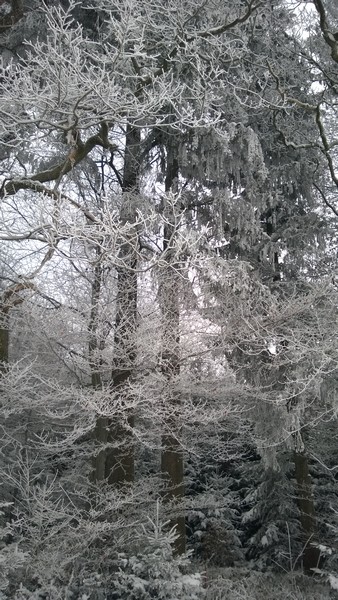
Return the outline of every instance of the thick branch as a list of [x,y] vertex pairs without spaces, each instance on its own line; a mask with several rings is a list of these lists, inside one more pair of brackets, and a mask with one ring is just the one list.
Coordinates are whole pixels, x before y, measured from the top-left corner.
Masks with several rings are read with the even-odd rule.
[[23,298],[19,297],[19,292],[30,289],[36,291],[34,283],[25,281],[25,282],[16,283],[4,292],[2,296],[1,305],[1,311],[7,311],[11,308],[20,304],[23,302]]
[[87,219],[94,223],[98,223],[97,218],[88,210],[73,199],[66,195],[55,190],[53,190],[43,185],[35,180],[22,178],[24,179],[12,180],[3,185],[0,191],[0,199],[8,195],[13,195],[21,190],[30,190],[45,195],[54,199],[64,199],[82,212]]
[[[92,151],[95,146],[100,146],[107,149],[111,149],[112,145],[108,139],[108,127],[106,123],[102,123],[100,127],[100,133],[91,136],[84,144],[78,136],[77,144],[72,147],[65,161],[47,170],[37,173],[29,178],[24,178],[16,180],[5,180],[0,191],[0,198],[9,195],[13,195],[21,189],[35,189],[35,191],[40,191],[39,187],[34,188],[34,182],[41,184],[53,181],[59,181],[62,176],[68,173],[88,155]],[[42,191],[48,194],[52,191],[45,187]]]
[[318,13],[319,13],[320,21],[320,25],[321,29],[323,32],[327,30],[328,29],[327,24],[325,10],[323,4],[321,0],[314,0],[314,4]]
[[315,183],[313,183],[314,187],[316,188],[320,195],[323,201],[338,218],[338,211],[333,205],[333,204],[328,201],[325,195],[319,186]]
[[330,153],[330,149],[331,147],[328,141],[323,124],[321,119],[320,106],[318,106],[316,112],[316,123],[319,131],[323,146],[322,151],[326,158],[328,164],[331,177],[332,180],[338,189],[338,178],[335,172],[335,170],[332,157]]
[[211,37],[217,36],[222,34],[240,24],[246,22],[251,15],[261,6],[265,3],[263,2],[259,2],[255,5],[255,0],[251,0],[248,5],[246,12],[241,16],[228,23],[228,22],[222,24],[217,27],[196,33],[196,34],[187,38],[187,41],[192,41],[196,38],[200,37],[205,39]]
[[338,64],[338,39],[336,39],[337,35],[331,32],[328,24],[325,9],[322,0],[313,0],[316,9],[319,15],[320,23],[319,21],[320,26],[324,39],[326,43],[331,49],[331,56],[334,61]]

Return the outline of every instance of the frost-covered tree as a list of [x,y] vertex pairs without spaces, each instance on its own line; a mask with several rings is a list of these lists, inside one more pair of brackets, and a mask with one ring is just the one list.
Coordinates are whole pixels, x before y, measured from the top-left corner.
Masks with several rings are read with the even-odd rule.
[[[306,44],[294,35],[297,13],[282,2],[236,2],[226,8],[222,2],[172,2],[165,8],[156,2],[60,2],[16,6],[14,2],[2,10],[1,100],[2,218],[0,237],[6,247],[23,259],[12,271],[1,305],[6,312],[5,340],[11,317],[13,324],[12,346],[6,346],[6,369],[2,377],[4,440],[2,475],[13,484],[10,533],[32,557],[25,576],[23,568],[16,583],[48,593],[91,593],[118,573],[116,594],[170,597],[170,585],[178,596],[195,597],[194,581],[178,577],[183,564],[171,552],[185,552],[185,511],[195,532],[201,531],[199,555],[207,557],[213,531],[220,539],[220,552],[239,560],[239,511],[249,512],[250,489],[236,514],[241,492],[233,479],[240,460],[246,464],[247,441],[268,467],[259,489],[267,489],[278,477],[273,470],[285,463],[313,417],[321,411],[320,388],[336,372],[334,289],[328,277],[333,255],[331,223],[321,205],[318,168],[330,168],[331,147],[325,147],[322,116],[312,108],[320,93],[314,88]],[[134,537],[161,494],[167,528],[176,527],[176,536],[164,533],[154,550],[147,548],[147,530],[139,545]],[[272,514],[278,510],[278,498],[271,493],[271,510],[262,511],[255,539],[266,551],[279,533]],[[23,411],[31,417],[24,441],[12,434]],[[307,542],[310,534],[303,520],[311,514],[300,506]],[[175,582],[161,563],[164,559],[172,566]],[[6,582],[8,594],[15,594],[15,581]],[[23,42],[25,25],[30,25],[28,42]],[[227,476],[219,472],[233,462]],[[306,487],[305,501],[309,504],[309,483]],[[323,258],[329,245],[331,259]],[[304,454],[302,445],[295,462]]]

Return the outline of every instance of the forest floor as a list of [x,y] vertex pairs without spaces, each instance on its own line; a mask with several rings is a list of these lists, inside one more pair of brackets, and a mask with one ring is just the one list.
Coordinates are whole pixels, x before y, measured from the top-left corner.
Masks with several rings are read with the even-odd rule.
[[271,572],[264,573],[245,568],[206,568],[205,574],[206,600],[213,600],[332,600],[338,598],[338,579],[330,581],[304,575],[300,571],[291,573],[279,574]]

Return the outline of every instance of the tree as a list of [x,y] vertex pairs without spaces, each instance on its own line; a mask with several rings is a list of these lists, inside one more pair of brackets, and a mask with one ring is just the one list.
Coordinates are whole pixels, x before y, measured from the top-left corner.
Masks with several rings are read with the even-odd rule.
[[[105,59],[96,43],[85,37],[81,27],[71,20],[76,8],[71,3],[69,11],[58,8],[44,13],[48,33],[46,38],[31,46],[26,58],[15,66],[15,75],[10,76],[11,66],[7,67],[4,89],[5,103],[12,103],[26,85],[28,101],[17,106],[16,113],[7,114],[7,137],[10,146],[14,135],[19,141],[26,123],[32,140],[42,130],[51,131],[50,142],[55,148],[60,147],[60,134],[68,145],[57,165],[51,161],[41,169],[25,177],[4,182],[2,196],[14,195],[25,189],[49,196],[55,203],[63,201],[78,209],[89,223],[99,227],[100,219],[73,198],[71,192],[65,194],[59,191],[64,178],[83,162],[97,146],[111,153],[113,171],[118,174],[112,158],[117,147],[108,139],[112,121],[125,123],[126,140],[123,175],[117,179],[122,191],[121,226],[135,222],[136,214],[134,204],[138,197],[138,181],[141,162],[140,133],[141,123],[148,126],[158,137],[169,113],[173,134],[180,123],[187,127],[208,121],[208,127],[211,128],[209,103],[205,103],[204,93],[200,86],[204,71],[220,54],[218,47],[203,68],[198,53],[189,52],[189,65],[193,59],[198,82],[189,89],[176,64],[179,58],[184,73],[188,63],[183,51],[186,43],[193,49],[195,44],[216,35],[228,47],[224,33],[245,22],[257,8],[253,2],[246,9],[234,16],[231,12],[221,23],[215,12],[195,14],[196,22],[190,25],[190,5],[184,8],[188,25],[187,31],[182,30],[177,40],[174,26],[182,16],[167,15],[166,26],[169,37],[155,61],[150,48],[157,30],[155,23],[159,16],[158,7],[153,8],[154,25],[138,8],[132,18],[129,5],[116,15],[113,9],[106,11],[109,18],[102,24],[102,30],[115,55],[113,72],[112,63]],[[117,264],[117,302],[115,322],[116,330],[114,343],[115,359],[112,375],[114,390],[128,380],[132,372],[135,359],[135,332],[137,297],[137,253],[138,233],[131,228],[126,241],[122,243]],[[112,426],[104,419],[99,418],[96,431],[99,441],[110,444],[111,450],[107,453],[100,453],[99,463],[95,468],[100,479],[104,475],[111,481],[133,480],[133,461],[131,449],[126,449],[126,465],[121,454],[114,456],[113,447],[118,439],[129,447],[123,426],[120,434],[114,426],[106,438],[106,431]],[[100,275],[97,270],[94,276],[90,329],[93,333]],[[177,329],[172,316],[164,327],[164,345],[178,337],[169,330]],[[166,190],[172,187],[173,180],[178,177],[178,169],[169,164],[167,176]],[[43,82],[38,101],[33,91],[38,80]],[[195,113],[189,116],[189,98],[195,103]],[[135,31],[140,31],[140,41],[137,48],[134,41]],[[209,82],[218,87],[216,70]],[[213,119],[216,125],[220,115],[212,108]],[[132,414],[127,420],[127,428],[132,429],[133,419]],[[91,334],[90,353],[94,354],[94,338]],[[168,308],[163,304],[164,320],[168,320]],[[83,52],[90,58],[83,67],[82,58]],[[92,80],[102,82],[93,89]],[[54,242],[58,241],[57,223]],[[105,455],[105,469],[100,465]],[[55,182],[54,187],[47,186],[48,182]],[[202,29],[195,28],[200,21]],[[157,138],[151,147],[159,143]],[[93,374],[95,381],[100,376]]]
[[[10,292],[35,289],[36,301],[16,308],[23,320],[14,342],[28,327],[70,372],[68,378],[38,351],[27,380],[35,382],[34,392],[18,393],[12,408],[31,405],[35,429],[28,434],[27,470],[37,481],[27,495],[16,485],[26,512],[15,523],[29,523],[31,541],[42,511],[28,512],[37,502],[40,469],[46,469],[45,485],[48,509],[62,499],[62,510],[55,510],[55,520],[39,529],[39,544],[58,557],[55,541],[62,516],[75,530],[62,536],[67,563],[47,576],[63,586],[72,567],[79,582],[86,567],[95,573],[100,555],[110,553],[106,568],[116,569],[114,551],[132,554],[133,530],[161,492],[164,500],[163,511],[177,531],[176,552],[185,552],[186,488],[194,509],[207,494],[193,495],[193,488],[202,488],[196,473],[190,489],[185,470],[194,453],[198,466],[193,473],[230,470],[231,457],[245,455],[242,427],[255,448],[272,467],[277,465],[276,445],[285,448],[300,437],[319,401],[307,383],[328,379],[336,369],[336,354],[333,348],[335,291],[326,278],[323,250],[332,240],[326,213],[321,214],[311,185],[318,188],[316,165],[330,165],[331,152],[320,133],[322,118],[313,119],[318,92],[312,90],[307,58],[298,54],[306,45],[294,39],[292,10],[281,2],[238,2],[226,8],[220,3],[173,2],[165,9],[156,3],[130,1],[108,5],[98,1],[87,7],[96,22],[89,27],[84,6],[57,2],[34,13],[41,19],[43,34],[20,47],[20,53],[2,64],[0,111],[3,121],[2,241],[23,253],[34,253],[36,263],[24,273],[13,270]],[[312,535],[314,518],[303,451],[296,453],[298,481],[302,488],[305,541]],[[70,557],[70,539],[87,562],[85,568]],[[80,535],[89,530],[93,524],[89,547],[81,546]],[[9,397],[11,368],[1,381]],[[12,44],[15,28],[7,26],[6,35]],[[314,284],[314,269],[320,266],[320,281]]]

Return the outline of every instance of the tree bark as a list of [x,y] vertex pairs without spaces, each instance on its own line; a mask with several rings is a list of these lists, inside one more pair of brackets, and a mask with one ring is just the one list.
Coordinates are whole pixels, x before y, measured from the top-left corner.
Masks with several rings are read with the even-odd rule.
[[20,282],[11,286],[3,292],[0,302],[0,372],[4,373],[7,369],[9,360],[9,318],[10,310],[16,306],[20,305],[24,299],[20,297],[19,292],[30,289],[31,290],[36,288],[32,282]]
[[[122,202],[120,216],[121,225],[131,224],[130,230],[121,246],[119,253],[119,264],[117,270],[117,294],[114,343],[114,359],[111,377],[112,391],[120,397],[121,407],[125,405],[129,395],[126,389],[126,384],[134,372],[136,357],[137,296],[137,258],[138,236],[137,229],[131,225],[136,221],[136,209],[135,200],[139,190],[140,154],[140,129],[132,124],[127,124],[125,154],[122,187]],[[105,476],[109,484],[121,484],[134,481],[134,455],[132,429],[134,425],[134,414],[132,409],[126,406],[125,413],[108,422],[108,434],[107,441],[110,446],[107,451],[105,469]]]
[[310,572],[314,568],[318,568],[320,557],[320,550],[311,544],[317,540],[317,528],[315,507],[312,492],[312,483],[308,465],[308,459],[304,450],[298,450],[296,446],[294,453],[295,476],[297,487],[297,501],[300,513],[300,520],[302,527],[302,536],[303,546],[302,561],[304,570]]
[[6,371],[8,365],[9,357],[9,338],[8,319],[9,317],[8,312],[8,308],[2,306],[0,309],[0,375]]
[[[96,250],[96,265],[94,269],[94,277],[92,285],[91,310],[89,325],[89,341],[88,345],[89,353],[89,362],[91,373],[91,384],[94,389],[100,389],[102,385],[101,375],[97,352],[99,348],[98,335],[99,303],[101,294],[102,280],[102,267],[100,261],[101,252],[99,246]],[[107,435],[107,418],[103,416],[97,416],[96,423],[93,435],[97,448],[92,460],[92,478],[94,482],[101,481],[105,479],[105,470]]]
[[[294,437],[295,449],[294,447],[293,457],[295,468],[295,475],[297,490],[297,501],[300,514],[300,522],[302,530],[302,540],[303,544],[302,561],[304,570],[310,573],[313,568],[318,567],[320,556],[320,552],[318,548],[313,547],[310,543],[316,541],[317,536],[316,515],[312,492],[312,481],[308,466],[308,459],[304,448],[304,444],[301,432],[300,430]],[[274,234],[273,215],[273,209],[270,209],[263,217],[266,223],[266,232],[270,237]],[[281,266],[279,262],[278,253],[274,253],[273,262],[274,275],[273,282],[281,281]],[[286,367],[278,368],[278,386],[282,388],[287,377]],[[292,403],[286,408],[290,412]],[[288,344],[285,340],[285,348]]]
[[[162,437],[161,470],[164,481],[164,500],[179,503],[184,498],[184,468],[182,451],[179,440],[181,425],[177,420],[177,411],[179,414],[180,399],[175,392],[170,390],[180,372],[180,364],[179,347],[180,343],[179,320],[179,266],[177,262],[175,243],[176,226],[170,205],[165,215],[166,219],[164,230],[163,252],[166,264],[162,271],[159,297],[162,320],[162,361],[161,365],[162,373],[168,381],[169,401],[165,426],[166,430]],[[178,175],[179,173],[178,164],[174,149],[170,144],[167,148],[167,161],[165,185],[166,193],[177,190]],[[186,549],[185,515],[178,515],[172,518],[170,524],[175,527],[178,535],[175,545],[176,554],[183,554]]]

